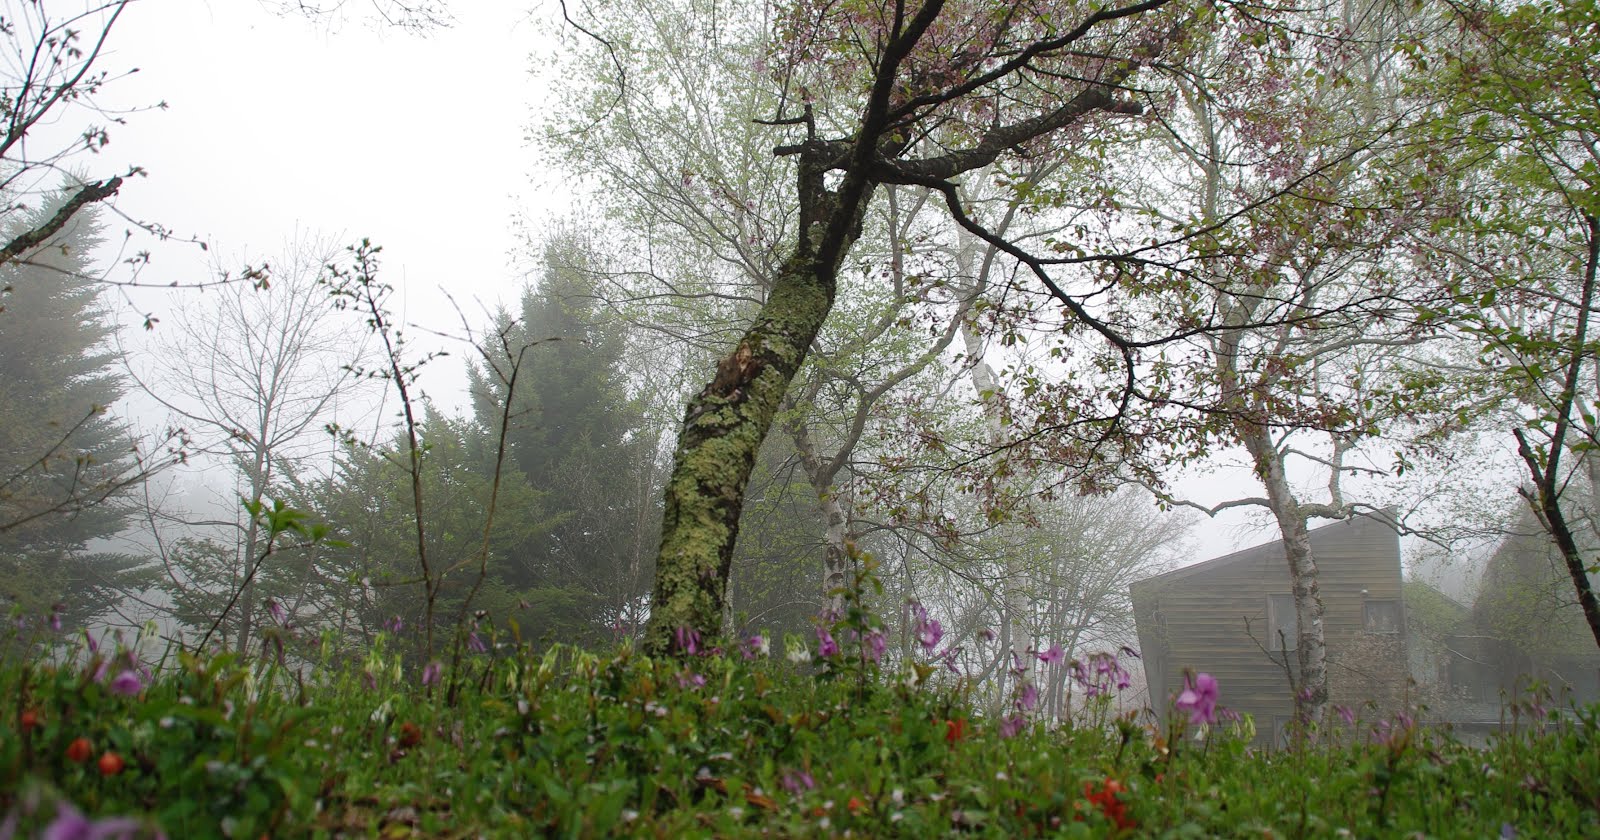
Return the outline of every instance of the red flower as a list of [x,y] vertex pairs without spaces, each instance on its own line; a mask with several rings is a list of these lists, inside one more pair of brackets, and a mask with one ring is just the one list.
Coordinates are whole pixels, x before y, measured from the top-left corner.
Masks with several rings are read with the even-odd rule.
[[1119,781],[1107,778],[1097,791],[1092,783],[1085,783],[1084,788],[1085,798],[1119,829],[1134,829],[1138,823],[1126,814],[1126,803],[1117,796],[1125,790]]
[[65,756],[69,761],[80,764],[88,760],[92,754],[92,743],[85,737],[79,737],[70,743],[65,752]]
[[19,721],[20,729],[24,732],[29,732],[38,726],[40,722],[39,715],[35,709],[30,708],[23,711],[20,715]]
[[422,739],[422,732],[418,726],[408,721],[402,724],[398,741],[401,748],[409,748],[417,745]]
[[100,758],[98,762],[98,769],[103,776],[113,776],[119,774],[124,768],[125,764],[123,758],[115,752],[111,751],[107,751]]
[[945,737],[946,742],[952,745],[964,738],[966,733],[966,720],[959,718],[945,721],[947,729]]

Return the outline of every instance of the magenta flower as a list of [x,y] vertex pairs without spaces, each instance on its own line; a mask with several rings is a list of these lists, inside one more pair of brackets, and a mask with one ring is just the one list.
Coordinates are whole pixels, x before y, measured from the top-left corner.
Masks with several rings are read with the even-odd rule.
[[487,652],[487,646],[479,635],[476,630],[469,632],[467,640],[467,647],[470,652],[479,654]]
[[819,641],[818,656],[825,658],[837,655],[840,651],[838,644],[825,627],[817,626],[816,633]]
[[1352,708],[1342,705],[1335,705],[1334,710],[1340,717],[1347,726],[1354,726],[1356,719],[1355,713]]
[[1027,681],[1023,683],[1015,702],[1016,707],[1023,712],[1031,711],[1037,707],[1039,699],[1039,691],[1033,682]]
[[883,633],[877,630],[872,630],[867,633],[863,641],[863,653],[867,659],[874,663],[880,662],[886,650],[886,639]]
[[1019,714],[1007,717],[1002,720],[999,727],[999,735],[1003,738],[1009,739],[1020,733],[1026,727],[1026,718]]
[[925,650],[930,651],[936,647],[943,637],[943,630],[939,620],[929,619],[921,623],[916,629],[916,636],[919,643]]
[[138,673],[130,669],[121,671],[110,681],[109,688],[113,693],[124,696],[136,696],[145,688]]
[[943,637],[943,629],[940,623],[936,620],[929,618],[926,610],[921,603],[913,599],[909,603],[912,615],[912,632],[926,652],[932,652]]
[[65,802],[57,803],[55,819],[38,835],[42,840],[129,840],[141,836],[145,826],[136,819],[125,817],[115,817],[97,820],[90,820]]
[[1053,643],[1049,648],[1037,654],[1039,660],[1046,665],[1056,665],[1061,663],[1064,659],[1064,652],[1060,645]]
[[785,790],[794,795],[798,795],[815,787],[815,782],[810,773],[803,770],[785,770],[782,777],[781,783]]
[[385,629],[392,634],[397,634],[403,630],[404,624],[402,620],[399,616],[394,616],[385,623]]
[[680,653],[692,656],[698,654],[701,640],[699,632],[691,628],[680,626],[674,631],[674,641],[676,650]]
[[1212,724],[1216,722],[1216,703],[1218,695],[1218,686],[1214,677],[1207,673],[1200,673],[1192,677],[1185,675],[1185,690],[1179,694],[1175,702],[1175,708],[1180,711],[1189,712],[1191,725]]
[[266,606],[270,616],[274,622],[280,625],[285,625],[286,615],[286,611],[280,602],[275,599],[268,598],[266,602]]
[[681,689],[687,689],[704,687],[706,680],[703,675],[686,671],[678,675],[678,683]]
[[432,686],[438,683],[442,675],[442,664],[437,661],[431,661],[425,667],[422,673],[421,681],[423,686]]

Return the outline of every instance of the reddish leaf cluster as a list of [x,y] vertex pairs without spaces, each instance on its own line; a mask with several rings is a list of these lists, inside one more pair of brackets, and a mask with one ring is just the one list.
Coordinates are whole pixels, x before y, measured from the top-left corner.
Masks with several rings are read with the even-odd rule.
[[1138,823],[1127,814],[1127,804],[1118,796],[1126,790],[1118,780],[1107,778],[1098,788],[1092,783],[1084,783],[1084,796],[1094,807],[1120,830],[1136,828]]

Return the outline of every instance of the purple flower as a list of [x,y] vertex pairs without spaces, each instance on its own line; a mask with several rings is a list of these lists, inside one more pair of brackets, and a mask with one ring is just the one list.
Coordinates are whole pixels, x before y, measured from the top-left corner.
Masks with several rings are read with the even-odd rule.
[[1061,663],[1064,659],[1064,652],[1060,645],[1053,643],[1049,648],[1044,651],[1037,654],[1039,660],[1046,665],[1056,665]]
[[1015,702],[1016,707],[1023,712],[1031,711],[1037,707],[1039,699],[1039,691],[1032,681],[1024,681]]
[[99,644],[96,638],[85,628],[84,633],[88,652],[92,655],[98,653],[99,648]]
[[1002,738],[1010,739],[1020,733],[1026,727],[1026,718],[1019,714],[1007,717],[1002,720],[999,727],[999,733]]
[[376,677],[371,670],[363,670],[361,678],[364,688],[369,691],[377,690],[377,682]]
[[781,780],[781,785],[791,794],[798,795],[815,787],[815,782],[812,776],[804,770],[785,770]]
[[48,619],[48,624],[51,630],[58,632],[62,629],[61,615],[64,605],[58,603],[52,606],[50,615]]
[[764,635],[756,634],[747,639],[743,647],[745,658],[750,659],[758,657],[767,657],[770,653],[770,642]]
[[469,633],[467,640],[467,647],[470,652],[475,653],[483,653],[487,652],[487,646],[479,635],[475,629]]
[[886,650],[886,638],[880,630],[872,630],[867,633],[863,641],[863,652],[867,659],[874,663],[880,662]]
[[697,688],[704,687],[706,680],[703,675],[686,671],[678,676],[678,683],[681,689]]
[[928,619],[919,623],[915,630],[916,636],[919,643],[926,651],[932,651],[939,643],[943,637],[943,630],[939,621],[932,619]]
[[397,634],[403,630],[404,626],[402,619],[398,616],[394,616],[386,622],[384,626],[387,631],[392,634]]
[[1215,708],[1218,694],[1218,687],[1215,678],[1207,673],[1200,673],[1192,677],[1185,675],[1185,690],[1179,694],[1175,702],[1175,709],[1189,713],[1191,725],[1212,724],[1216,722],[1216,712]]
[[137,820],[125,816],[91,821],[65,802],[57,804],[55,819],[38,835],[43,840],[131,840],[139,835],[144,826]]
[[978,630],[977,637],[980,641],[986,642],[993,641],[997,636],[994,630],[987,628]]
[[274,599],[269,598],[266,602],[267,609],[272,620],[281,626],[285,624],[286,616],[286,612],[281,603]]
[[109,688],[113,693],[124,696],[136,696],[145,688],[138,673],[130,669],[121,671],[110,681]]
[[423,686],[433,686],[439,682],[442,674],[442,664],[436,660],[428,663],[423,670],[421,680]]
[[815,630],[819,641],[818,657],[826,658],[837,655],[840,651],[839,647],[835,640],[825,627],[819,626]]
[[1334,709],[1347,726],[1353,726],[1356,720],[1354,710],[1347,706],[1339,705],[1335,705]]
[[701,638],[698,631],[684,626],[679,626],[674,633],[674,641],[676,650],[680,653],[692,656],[699,653]]

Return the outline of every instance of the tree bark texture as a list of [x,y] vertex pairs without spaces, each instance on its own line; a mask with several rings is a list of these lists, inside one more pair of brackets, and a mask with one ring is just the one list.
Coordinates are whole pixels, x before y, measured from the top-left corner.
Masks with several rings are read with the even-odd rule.
[[1307,520],[1288,482],[1282,454],[1272,443],[1269,431],[1265,427],[1253,426],[1241,431],[1240,436],[1251,456],[1283,539],[1296,612],[1296,648],[1298,672],[1294,687],[1297,717],[1303,723],[1320,719],[1329,697],[1327,681],[1327,657],[1324,628],[1324,605],[1320,595],[1317,564],[1311,545]]
[[839,266],[860,232],[862,211],[870,197],[871,187],[830,191],[823,184],[824,169],[810,154],[802,154],[799,164],[800,234],[793,253],[784,263],[751,328],[719,364],[712,382],[689,402],[666,489],[662,539],[644,647],[654,653],[680,652],[679,630],[714,636],[722,625],[727,582],[745,492],[760,446],[768,433],[789,386],[834,304]]

